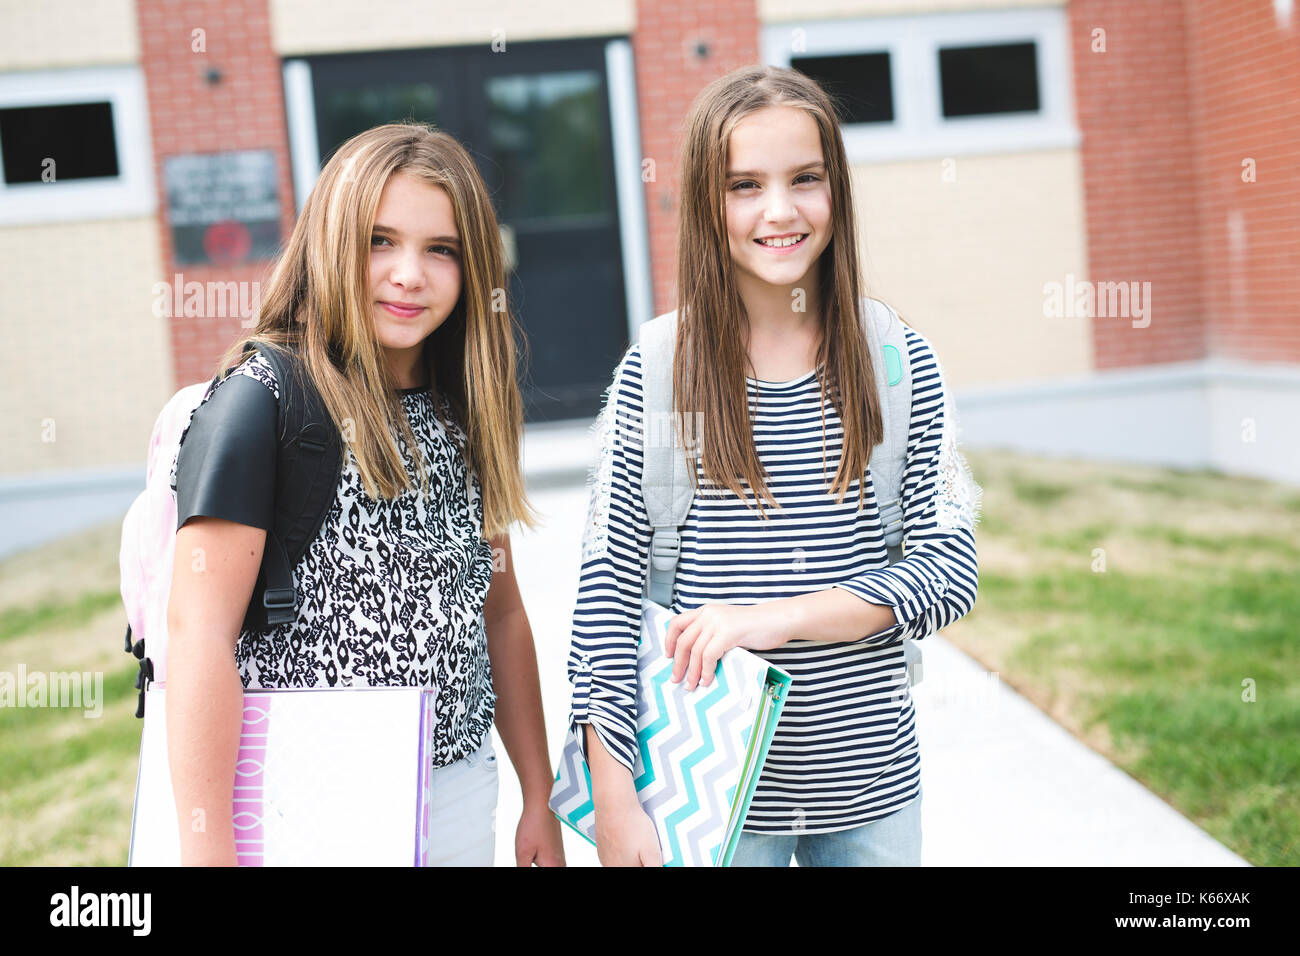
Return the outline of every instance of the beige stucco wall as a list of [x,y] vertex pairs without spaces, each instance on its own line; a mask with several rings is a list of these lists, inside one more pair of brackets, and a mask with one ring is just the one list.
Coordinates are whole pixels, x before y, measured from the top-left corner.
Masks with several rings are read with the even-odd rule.
[[[165,319],[152,315],[152,285],[162,275],[158,224],[153,216],[133,219],[0,229],[0,262],[5,262],[0,328],[5,343],[0,392],[0,448],[4,449],[3,475],[81,467],[142,466],[155,416],[173,391],[171,354]],[[49,419],[53,422],[53,441],[46,441]]]
[[948,382],[960,386],[1047,380],[1092,371],[1090,324],[1086,318],[1044,318],[1044,283],[1066,283],[1068,273],[1081,283],[1088,275],[1080,154],[1076,148],[955,158],[955,182],[945,182],[943,160],[931,159],[855,166],[853,176],[863,267],[869,293],[890,303],[938,348]]
[[486,47],[499,35],[504,36],[506,56],[511,41],[631,34],[635,21],[635,0],[574,0],[562,3],[531,0],[482,0],[466,3],[431,3],[427,0],[390,0],[376,7],[360,6],[352,0],[268,0],[274,49],[282,56],[327,52],[482,44]]
[[34,2],[7,0],[0,4],[0,70],[10,71],[133,64],[140,59],[136,7],[133,0],[45,0]]

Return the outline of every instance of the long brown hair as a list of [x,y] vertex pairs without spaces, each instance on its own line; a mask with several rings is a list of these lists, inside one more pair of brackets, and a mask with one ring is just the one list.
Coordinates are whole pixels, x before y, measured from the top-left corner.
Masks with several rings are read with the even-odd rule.
[[[394,428],[409,448],[418,448],[375,331],[369,277],[371,234],[382,191],[392,174],[400,172],[447,191],[461,240],[462,290],[453,311],[425,341],[423,353],[431,385],[443,395],[466,434],[465,460],[478,477],[482,491],[484,537],[496,536],[516,520],[530,527],[537,522],[525,495],[519,463],[523,405],[516,379],[515,322],[506,302],[503,254],[497,221],[484,184],[470,156],[454,138],[425,124],[409,122],[376,126],[348,140],[329,158],[310,194],[267,284],[254,330],[230,348],[217,367],[221,370],[260,341],[296,352],[355,458],[367,494],[391,500],[413,487],[394,438]],[[415,455],[422,492],[430,487],[421,455]]]
[[[675,410],[684,422],[688,413],[702,423],[701,464],[705,477],[749,502],[740,481],[747,482],[760,515],[764,498],[775,505],[754,443],[746,398],[747,318],[730,257],[725,207],[726,168],[730,133],[743,118],[768,106],[790,106],[805,110],[818,126],[832,204],[831,239],[819,259],[818,282],[821,304],[822,331],[818,360],[825,370],[821,380],[823,408],[829,395],[843,426],[843,453],[830,492],[842,501],[853,479],[860,479],[859,508],[863,501],[870,450],[883,439],[883,422],[875,385],[875,375],[862,322],[855,221],[847,159],[831,100],[816,82],[795,70],[749,65],[719,78],[698,93],[689,115],[682,149],[677,281],[679,325],[673,367]],[[825,462],[825,422],[823,416],[823,458]]]

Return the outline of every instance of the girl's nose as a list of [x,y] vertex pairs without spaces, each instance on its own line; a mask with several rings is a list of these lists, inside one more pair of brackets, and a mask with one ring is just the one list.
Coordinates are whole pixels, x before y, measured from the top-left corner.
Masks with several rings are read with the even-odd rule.
[[780,222],[792,218],[794,214],[794,206],[789,195],[783,189],[773,189],[768,192],[769,199],[765,212],[765,219],[770,222]]
[[393,263],[390,275],[390,280],[393,284],[407,288],[419,287],[422,282],[422,274],[418,254],[405,253],[398,256]]

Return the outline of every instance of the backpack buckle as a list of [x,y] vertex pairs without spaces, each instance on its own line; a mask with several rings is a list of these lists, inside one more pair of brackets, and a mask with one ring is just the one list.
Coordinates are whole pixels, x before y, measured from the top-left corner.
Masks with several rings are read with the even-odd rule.
[[[146,657],[139,660],[139,669],[136,677],[135,686],[139,691],[137,707],[135,715],[137,719],[143,719],[145,707],[145,693],[148,683],[154,681],[154,673],[151,659]],[[142,648],[143,640],[137,643]]]
[[681,535],[678,530],[667,528],[656,528],[652,533],[652,539],[650,545],[650,557],[653,566],[660,569],[667,569],[674,566],[680,555],[681,547]]
[[263,607],[268,610],[293,610],[296,599],[296,590],[291,588],[267,588],[263,596]]

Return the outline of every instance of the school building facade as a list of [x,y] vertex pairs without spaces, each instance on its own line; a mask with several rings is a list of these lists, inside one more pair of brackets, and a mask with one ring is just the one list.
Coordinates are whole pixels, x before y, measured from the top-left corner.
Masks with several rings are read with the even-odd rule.
[[511,295],[532,349],[526,393],[530,423],[588,420],[639,322],[673,306],[677,142],[689,101],[708,80],[752,61],[794,66],[820,78],[841,97],[867,291],[889,302],[938,346],[969,445],[1233,471],[1300,482],[1300,18],[1290,0],[914,0],[589,0],[462,3],[379,0],[362,8],[342,0],[50,0],[0,8],[0,318],[7,333],[0,413],[0,496],[61,487],[69,494],[138,489],[152,419],[175,388],[210,377],[217,357],[235,336],[322,163],[342,141],[366,127],[410,116],[442,126],[471,147],[494,194],[511,267]]

